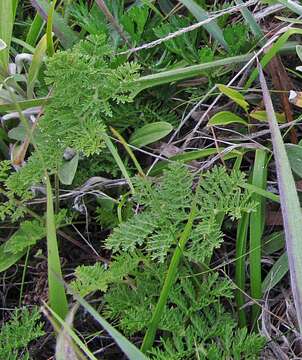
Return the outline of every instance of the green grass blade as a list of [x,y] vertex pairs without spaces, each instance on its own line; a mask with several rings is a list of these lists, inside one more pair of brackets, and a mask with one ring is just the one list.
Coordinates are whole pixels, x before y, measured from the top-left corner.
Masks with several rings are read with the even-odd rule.
[[46,228],[47,232],[47,241],[48,263],[48,275],[49,297],[50,305],[54,312],[56,312],[64,320],[68,312],[68,304],[65,292],[62,274],[57,240],[55,220],[53,204],[53,199],[51,186],[48,174],[46,174],[47,203],[47,208],[46,219],[47,224]]
[[302,6],[298,4],[298,3],[291,0],[278,0],[277,2],[285,6],[290,10],[295,13],[301,16],[302,14]]
[[0,70],[5,74],[8,70],[9,58],[9,54],[12,35],[14,20],[14,5],[12,0],[1,0],[0,3],[0,39],[5,42],[6,48],[0,51]]
[[[53,20],[53,30],[57,37],[59,38],[62,45],[65,49],[72,47],[78,40],[78,36],[68,25],[64,20],[61,15],[54,11]],[[50,10],[51,5],[45,0],[31,0],[32,4],[35,8],[41,17],[46,21]]]
[[274,264],[267,275],[266,276],[262,284],[262,291],[264,292],[275,287],[282,279],[285,276],[289,269],[287,253],[285,251],[278,259]]
[[[274,56],[278,53],[279,53],[282,48],[287,42],[290,36],[297,34],[301,35],[302,33],[302,29],[294,28],[288,30],[282,35],[280,37],[275,43],[267,52],[263,57],[261,60],[260,65],[261,63],[262,68],[265,68]],[[259,74],[258,70],[256,67],[250,76],[245,86],[246,89],[250,87],[251,87],[252,83],[256,80]]]
[[[240,10],[242,14],[242,15],[249,26],[251,30],[251,31],[256,38],[262,38],[264,35],[260,26],[257,22],[253,15],[247,8],[248,7],[242,7]],[[236,5],[241,5],[245,3],[241,0],[235,0]]]
[[249,214],[244,214],[238,223],[236,239],[236,252],[235,275],[235,282],[238,288],[235,294],[235,299],[238,310],[238,316],[239,326],[242,327],[246,326],[247,322],[246,317],[245,310],[242,308],[245,303],[245,297],[242,291],[246,290],[245,289],[246,278],[245,273],[245,260],[247,237],[249,221]]
[[41,98],[29,100],[19,101],[17,103],[0,103],[0,113],[9,112],[13,111],[24,110],[32,107],[41,106],[45,105],[50,99],[51,98],[46,98]]
[[148,360],[148,358],[138,349],[120,333],[105,320],[90,304],[77,294],[74,292],[73,296],[85,309],[108,333],[115,341],[120,348],[129,359],[130,360]]
[[39,73],[46,51],[47,43],[47,39],[46,35],[44,35],[38,44],[33,55],[33,57],[29,70],[28,74],[27,95],[29,99],[33,98],[34,94],[34,89],[35,83]]
[[56,1],[57,0],[53,0],[50,7],[47,17],[46,39],[47,45],[47,53],[49,57],[53,56],[55,52],[53,40],[53,36],[52,32],[53,28],[53,20],[55,11]]
[[134,194],[135,192],[133,185],[127,170],[115,147],[110,138],[108,135],[104,135],[104,140],[108,148],[116,162],[121,171],[123,175],[127,181],[132,193]]
[[[45,303],[44,304],[44,305],[47,310],[47,313],[42,307],[42,310],[45,314],[46,316],[53,326],[55,330],[59,335],[64,331],[68,334],[69,337],[73,340],[74,344],[76,344],[78,348],[82,350],[85,355],[91,360],[97,360],[97,359],[82,341],[73,329],[71,325],[68,321],[64,320],[56,313]],[[67,317],[70,316],[70,311],[68,315]],[[73,308],[71,311],[75,309]],[[56,356],[56,360],[58,360],[57,358]]]
[[37,12],[32,22],[29,30],[26,37],[26,43],[34,47],[42,31],[44,25],[44,21],[38,13]]
[[302,248],[301,237],[302,231],[301,210],[295,182],[291,170],[282,136],[279,129],[272,102],[266,82],[261,67],[259,67],[261,85],[263,94],[263,98],[268,118],[271,134],[278,181],[285,236],[291,281],[291,286],[300,332],[302,334],[302,280],[301,276],[302,272]]
[[136,82],[138,85],[140,91],[144,89],[173,82],[191,78],[197,76],[201,75],[205,70],[214,69],[218,67],[223,66],[232,65],[240,63],[244,63],[248,61],[252,58],[253,54],[246,54],[244,55],[236,56],[196,65],[166,71],[155,74],[144,76],[139,78]]
[[[179,2],[183,4],[193,15],[198,21],[203,21],[208,19],[209,18],[209,14],[199,5],[193,0],[180,0]],[[216,22],[214,20],[207,24],[203,25],[204,27],[217,42],[226,49],[228,49],[228,45],[225,40],[224,37],[222,29],[218,26]]]
[[[251,294],[252,298],[259,300],[262,296],[262,291],[261,286],[262,282],[261,275],[261,242],[264,228],[265,210],[265,198],[255,193],[252,196],[252,200],[256,201],[258,204],[256,211],[250,214],[250,248],[249,246],[250,254],[250,272]],[[257,148],[255,159],[252,180],[253,185],[266,190],[267,169],[266,165],[267,159],[266,151]],[[254,325],[260,313],[260,309],[259,306],[255,304],[252,308],[252,321]]]
[[188,220],[182,233],[180,237],[177,245],[172,257],[163,286],[161,290],[160,295],[153,314],[147,330],[145,334],[141,350],[145,353],[150,350],[153,344],[158,326],[171,289],[175,281],[177,274],[178,268],[186,243],[190,236],[197,209],[196,203],[197,195],[195,195],[194,201],[192,205]]

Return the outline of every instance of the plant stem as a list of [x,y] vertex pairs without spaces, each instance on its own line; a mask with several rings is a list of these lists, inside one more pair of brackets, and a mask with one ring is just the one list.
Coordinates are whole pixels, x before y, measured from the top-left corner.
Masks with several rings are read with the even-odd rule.
[[196,195],[190,212],[189,217],[172,257],[160,296],[155,309],[149,326],[144,337],[143,343],[141,348],[142,352],[146,353],[152,347],[155,337],[158,326],[171,289],[176,277],[179,263],[186,243],[190,236],[197,209],[196,202],[197,202]]
[[[254,193],[251,199],[259,203],[258,208],[250,216],[250,270],[251,292],[251,296],[255,299],[259,300],[262,296],[261,261],[261,250],[262,248],[261,243],[264,226],[264,217],[265,198],[260,195]],[[267,157],[266,151],[257,148],[252,179],[252,184],[262,189],[266,189],[267,167],[266,168]],[[252,310],[252,321],[254,325],[260,313],[260,309],[258,305],[253,305]]]

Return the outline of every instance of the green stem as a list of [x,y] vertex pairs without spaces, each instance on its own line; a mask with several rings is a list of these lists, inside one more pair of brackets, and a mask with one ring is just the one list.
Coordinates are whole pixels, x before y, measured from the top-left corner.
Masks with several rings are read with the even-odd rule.
[[[262,247],[261,244],[264,226],[264,215],[265,199],[260,195],[254,193],[251,199],[259,203],[259,204],[255,212],[250,215],[250,272],[251,292],[251,296],[255,299],[259,300],[262,296],[261,261],[261,251]],[[262,189],[266,189],[267,167],[266,168],[267,156],[265,151],[257,148],[256,153],[254,167],[253,171],[252,184]],[[261,310],[258,305],[253,305],[252,310],[252,316],[253,324],[257,319]]]
[[142,352],[146,353],[152,347],[155,337],[158,326],[171,289],[176,277],[178,268],[185,245],[190,236],[197,209],[196,202],[196,195],[190,212],[189,217],[172,257],[160,296],[153,314],[151,321],[144,337],[143,343],[141,349]]
[[245,303],[245,298],[243,292],[245,288],[245,264],[246,256],[245,258],[246,251],[247,233],[249,221],[249,214],[244,214],[238,223],[236,241],[236,255],[235,278],[235,282],[238,288],[235,295],[235,299],[238,310],[238,314],[239,326],[242,327],[246,326],[246,318],[245,311],[241,308]]
[[47,212],[46,216],[47,220],[47,242],[48,264],[48,274],[49,296],[50,304],[52,309],[64,320],[68,312],[68,304],[65,291],[61,267],[57,241],[55,220],[53,204],[53,199],[51,186],[48,174],[45,174],[45,179],[47,191]]

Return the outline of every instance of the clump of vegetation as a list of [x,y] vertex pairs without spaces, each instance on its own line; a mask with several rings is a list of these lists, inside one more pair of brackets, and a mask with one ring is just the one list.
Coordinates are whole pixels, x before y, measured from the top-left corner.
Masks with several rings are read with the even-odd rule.
[[[263,1],[258,4],[236,0],[230,3],[190,0],[149,2],[122,1],[55,1],[33,0],[24,8],[19,1],[3,0],[0,4],[0,218],[1,222],[0,267],[3,308],[21,308],[11,314],[5,310],[0,341],[1,356],[9,359],[50,358],[121,358],[121,351],[130,359],[244,359],[300,357],[299,334],[302,328],[300,273],[302,269],[300,236],[301,232],[299,186],[302,151],[299,126],[301,103],[301,68],[302,54],[300,20],[302,9],[298,2]],[[31,312],[24,306],[41,305],[57,336],[41,341],[43,335],[52,331],[41,321],[36,306]],[[275,32],[276,21],[285,31]],[[85,309],[72,306],[73,299]],[[107,333],[96,327],[98,322]]]

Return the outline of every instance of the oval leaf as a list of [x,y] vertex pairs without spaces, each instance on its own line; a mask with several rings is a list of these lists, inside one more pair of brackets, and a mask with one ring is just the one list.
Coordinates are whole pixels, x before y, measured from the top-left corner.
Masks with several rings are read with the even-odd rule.
[[163,138],[171,132],[173,128],[172,125],[166,122],[153,122],[155,123],[148,124],[139,129],[134,132],[129,141],[130,144],[138,148],[140,148],[147,145],[155,142]]
[[247,121],[246,121],[237,115],[231,112],[227,111],[223,111],[216,114],[209,120],[208,125],[208,126],[227,125],[234,123],[239,123],[244,125],[248,125]]
[[[268,119],[266,111],[260,110],[258,111],[252,111],[250,114],[251,118],[255,119],[259,121],[265,122],[269,121],[266,119]],[[286,118],[284,113],[276,113],[275,112],[278,123],[284,123],[286,122]]]
[[67,161],[65,161],[59,170],[58,175],[61,183],[65,185],[71,185],[73,181],[76,171],[78,166],[79,156],[77,153],[71,160]]
[[234,89],[227,87],[226,85],[218,84],[218,87],[221,92],[228,97],[246,111],[248,111],[249,105],[242,94],[238,91]]

